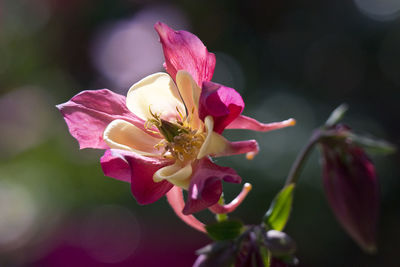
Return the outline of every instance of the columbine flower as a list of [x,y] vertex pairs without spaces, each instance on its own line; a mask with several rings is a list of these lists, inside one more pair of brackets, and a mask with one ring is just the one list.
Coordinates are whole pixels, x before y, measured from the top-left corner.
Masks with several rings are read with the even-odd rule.
[[[236,204],[221,207],[216,204],[222,193],[222,181],[238,183],[242,180],[233,169],[216,165],[212,162],[211,157],[246,153],[250,160],[258,151],[258,145],[255,140],[228,142],[221,134],[226,128],[247,129],[261,131],[267,131],[293,125],[293,119],[275,123],[263,124],[251,118],[241,115],[244,107],[244,103],[239,93],[233,89],[210,81],[215,67],[215,57],[194,34],[184,31],[174,31],[164,24],[156,23],[155,28],[159,35],[164,50],[166,73],[155,73],[132,85],[126,97],[114,93],[106,89],[81,92],[69,101],[58,106],[69,128],[70,133],[78,140],[81,148],[90,148],[107,149],[100,162],[105,175],[124,181],[130,182],[133,195],[140,204],[148,204],[157,200],[168,192],[168,199],[173,207],[184,205],[183,213],[187,215],[212,206],[220,212],[229,212]],[[187,202],[183,204],[181,189],[188,190]],[[240,194],[241,199],[246,194]]]
[[343,138],[351,133],[349,128],[343,125],[337,125],[332,127],[331,131],[335,131],[335,136],[321,140],[323,156],[323,180],[325,192],[330,205],[338,220],[353,239],[367,252],[373,252],[376,250],[375,243],[379,204],[379,188],[374,165],[361,148],[355,145],[350,138]]

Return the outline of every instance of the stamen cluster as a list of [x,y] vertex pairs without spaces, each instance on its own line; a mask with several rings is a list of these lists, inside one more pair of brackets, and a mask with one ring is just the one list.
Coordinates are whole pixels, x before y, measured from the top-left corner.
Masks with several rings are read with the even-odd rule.
[[205,133],[203,132],[200,133],[196,130],[191,130],[189,127],[187,133],[184,132],[174,137],[173,142],[166,142],[164,147],[166,151],[170,152],[173,157],[182,162],[186,162],[195,159],[200,150],[201,146],[205,139]]
[[164,140],[160,141],[155,147],[158,149],[164,148],[163,156],[167,157],[172,157],[181,162],[185,163],[192,160],[196,158],[199,152],[201,147],[204,142],[206,137],[206,133],[190,127],[189,119],[182,116],[174,123],[161,119],[160,115],[151,113],[154,119],[149,119],[146,123],[146,127],[149,131],[150,126],[155,126],[159,130],[159,134],[163,136]]

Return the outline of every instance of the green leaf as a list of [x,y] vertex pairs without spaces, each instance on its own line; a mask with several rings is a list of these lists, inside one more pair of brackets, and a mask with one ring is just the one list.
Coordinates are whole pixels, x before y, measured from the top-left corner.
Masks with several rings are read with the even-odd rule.
[[239,221],[233,220],[229,221],[224,221],[209,225],[206,226],[206,229],[210,237],[215,240],[230,240],[236,238],[241,233],[243,228],[243,224]]
[[283,188],[276,196],[271,204],[270,208],[265,215],[263,220],[266,225],[271,229],[282,231],[284,228],[288,220],[290,215],[293,198],[293,194],[294,184],[292,183]]

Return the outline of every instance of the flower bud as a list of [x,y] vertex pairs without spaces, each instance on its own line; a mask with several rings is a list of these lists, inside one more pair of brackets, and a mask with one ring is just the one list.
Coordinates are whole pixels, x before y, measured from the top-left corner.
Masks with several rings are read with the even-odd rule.
[[194,264],[193,267],[230,267],[234,263],[234,259],[236,251],[236,247],[234,243],[229,241],[223,241],[207,245],[207,246],[197,251],[199,255]]
[[236,255],[235,263],[234,267],[238,267],[255,266],[260,267],[264,266],[262,257],[260,253],[260,245],[258,241],[257,240],[257,235],[258,229],[253,229],[256,231],[251,231],[246,235],[244,237],[242,241],[239,246],[239,249]]
[[273,256],[277,256],[278,257],[283,256],[294,253],[296,249],[296,245],[293,239],[289,236],[286,233],[274,230],[269,230],[265,235],[265,243],[268,249],[271,253]]
[[[323,159],[323,184],[327,199],[336,217],[343,227],[354,240],[367,252],[372,253],[376,251],[376,230],[378,217],[379,203],[379,188],[374,166],[363,150],[357,146],[348,138],[338,138],[334,137],[321,140]],[[337,137],[341,137],[350,132],[348,127],[341,125],[335,125],[332,130],[337,132]]]

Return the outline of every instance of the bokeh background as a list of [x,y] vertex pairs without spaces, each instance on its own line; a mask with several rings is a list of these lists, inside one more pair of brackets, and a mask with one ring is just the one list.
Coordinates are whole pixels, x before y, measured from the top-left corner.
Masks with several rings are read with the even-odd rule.
[[[66,101],[81,90],[107,88],[125,95],[130,85],[149,74],[162,70],[162,50],[152,24],[161,20],[176,29],[186,29],[196,34],[218,58],[213,81],[236,88],[243,96],[247,105],[244,113],[266,122],[295,117],[298,123],[295,127],[269,133],[237,131],[225,132],[230,139],[255,138],[260,142],[261,152],[253,161],[245,161],[244,156],[217,159],[219,164],[234,167],[245,180],[255,187],[244,203],[232,216],[243,219],[248,224],[259,223],[272,198],[282,185],[293,161],[313,129],[324,122],[331,110],[344,101],[351,106],[345,120],[355,131],[381,137],[399,145],[400,57],[400,0],[279,1],[233,0],[212,1],[90,0],[0,0],[0,266],[39,266],[43,267],[90,266],[191,266],[195,258],[194,251],[208,243],[209,239],[179,221],[164,199],[148,206],[139,206],[131,195],[129,184],[104,177],[99,164],[100,151],[88,150],[79,151],[77,142],[69,135],[65,124],[55,105]],[[314,152],[301,177],[295,196],[294,211],[286,231],[297,241],[300,266],[399,266],[398,256],[400,235],[399,154],[386,157],[371,155],[378,169],[381,188],[381,218],[379,226],[378,255],[365,255],[342,230],[329,209],[322,190],[318,153]],[[229,201],[239,192],[241,187],[225,185],[226,197]],[[212,216],[203,212],[198,216],[205,221],[212,221]]]

